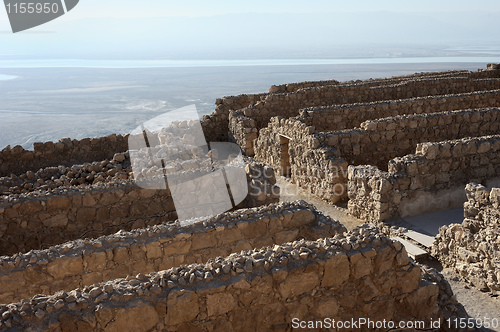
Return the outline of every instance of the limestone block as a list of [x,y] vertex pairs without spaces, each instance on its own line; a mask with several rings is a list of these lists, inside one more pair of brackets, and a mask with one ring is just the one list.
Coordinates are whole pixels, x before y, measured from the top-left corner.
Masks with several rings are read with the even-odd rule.
[[[82,275],[82,284],[85,286],[92,285],[103,281],[103,274],[100,272],[90,272],[92,273],[87,273]],[[120,277],[122,277],[126,276],[126,274],[121,274]]]
[[315,215],[311,210],[301,210],[294,212],[289,223],[285,223],[286,219],[282,222],[285,227],[300,227],[298,226],[306,225],[312,223],[316,220],[316,216]]
[[64,227],[68,224],[69,220],[67,214],[63,213],[61,214],[57,214],[49,218],[42,220],[43,225],[50,228],[55,227]]
[[352,273],[355,279],[359,279],[365,276],[370,274],[373,270],[373,266],[372,261],[370,258],[366,258],[361,252],[359,252],[355,254],[350,256],[349,259],[352,270]]
[[76,275],[81,275],[83,272],[83,260],[81,256],[69,256],[71,257],[66,257],[54,260],[48,264],[47,268],[47,272],[51,275],[56,279],[61,279],[67,276]]
[[77,223],[87,224],[91,224],[94,220],[96,212],[96,209],[92,208],[79,208],[76,214],[76,219]]
[[192,243],[191,248],[193,250],[197,250],[199,249],[212,247],[216,246],[216,243],[215,232],[205,232],[203,233],[196,233],[192,235],[191,242]]
[[295,297],[303,293],[310,291],[319,285],[319,280],[318,273],[315,271],[307,272],[299,271],[295,271],[292,273],[290,273],[285,281],[279,284],[279,291],[283,299],[287,299]]
[[343,253],[338,253],[329,259],[325,264],[324,269],[324,273],[321,284],[322,287],[331,287],[336,288],[349,279],[350,271],[350,265],[348,257]]
[[226,244],[238,241],[244,238],[243,237],[243,236],[240,229],[236,228],[232,228],[228,229],[226,228],[221,232],[217,234],[217,237],[221,244]]
[[421,272],[419,266],[413,266],[407,271],[401,271],[396,273],[398,287],[402,293],[410,293],[418,288],[421,281]]
[[237,302],[231,293],[217,293],[215,294],[211,294],[207,295],[207,312],[209,317],[221,315],[228,313],[228,312],[237,308]]
[[71,200],[69,197],[61,196],[54,196],[47,200],[46,203],[46,210],[49,212],[59,210],[65,210],[70,208],[71,206]]
[[163,256],[163,252],[161,246],[159,242],[153,242],[146,244],[146,251],[147,249],[146,255],[148,259],[150,259],[159,258]]
[[113,249],[114,255],[114,262],[120,265],[125,263],[129,261],[130,260],[130,256],[127,247],[117,247]]
[[41,202],[42,201],[28,201],[21,204],[20,205],[18,210],[21,214],[25,215],[30,216],[34,214],[43,210],[43,206]]
[[114,318],[106,327],[106,331],[113,332],[133,331],[144,332],[150,331],[152,329],[160,322],[160,318],[156,310],[151,304],[145,303],[139,303],[131,308],[129,307],[117,309]]
[[106,252],[93,252],[89,255],[84,257],[84,264],[87,271],[102,271],[106,268],[107,260]]
[[[23,271],[18,271],[20,272],[14,272],[0,277],[0,290],[3,294],[3,292],[16,291],[20,290],[24,288],[26,284],[26,280]],[[3,302],[1,303],[5,303],[7,302]]]
[[174,242],[165,244],[164,249],[164,255],[167,256],[173,256],[181,254],[185,254],[189,252],[191,249],[192,240],[182,240]]
[[296,230],[284,231],[277,233],[274,237],[276,245],[277,244],[282,244],[288,242],[294,241],[298,237],[299,233],[299,231],[298,229],[294,229]]
[[96,205],[97,203],[95,199],[94,199],[90,193],[87,193],[83,195],[82,200],[82,205],[86,207],[92,207]]

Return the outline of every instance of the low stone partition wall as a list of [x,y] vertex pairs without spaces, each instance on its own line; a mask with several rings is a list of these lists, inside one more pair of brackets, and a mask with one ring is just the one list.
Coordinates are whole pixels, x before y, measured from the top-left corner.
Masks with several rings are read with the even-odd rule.
[[260,94],[244,94],[236,96],[228,96],[217,99],[215,103],[216,107],[215,111],[209,115],[204,115],[201,123],[207,142],[224,142],[228,141],[228,136],[229,126],[228,128],[230,110],[238,110],[247,107],[252,103],[262,100],[268,93],[262,93]]
[[373,86],[368,80],[355,84],[343,84],[302,89],[292,93],[283,93],[271,94],[261,101],[249,107],[236,111],[247,117],[253,118],[258,129],[265,127],[272,116],[294,117],[299,115],[299,110],[309,107],[327,106],[345,104],[364,103],[387,100],[394,100],[428,96],[467,93],[476,91],[495,90],[500,89],[500,79],[496,78],[482,79],[473,79],[467,77],[423,78],[404,81],[390,85]]
[[[293,83],[271,86],[269,93],[253,94],[244,94],[236,96],[227,96],[216,100],[216,109],[213,114],[203,116],[202,125],[207,141],[226,141],[233,138],[227,134],[232,131],[228,122],[230,111],[235,111],[250,107],[255,103],[266,100],[268,96],[278,93],[293,93],[303,89],[328,86],[342,84],[335,80],[329,80],[327,81],[317,81]],[[410,80],[417,78],[443,78],[460,77],[465,78],[473,73],[465,70],[457,70],[455,71],[437,72],[419,73],[411,75],[398,76],[389,78],[375,79],[370,79],[362,82],[367,86],[371,86],[395,84]],[[489,77],[489,78],[500,77],[500,75],[492,75],[490,70],[490,75],[486,76],[481,71],[474,74],[474,78],[478,79]],[[358,84],[362,81],[352,81],[341,83],[347,87]],[[244,145],[240,145],[244,151]]]
[[280,174],[290,177],[292,181],[305,190],[314,195],[328,201],[334,203],[347,197],[347,162],[340,157],[339,151],[327,146],[320,146],[320,140],[321,136],[313,132],[315,129],[295,119],[286,119],[279,117],[271,118],[268,128],[263,128],[255,144],[256,159],[270,165]]
[[26,252],[33,249],[39,249],[82,237],[91,237],[114,233],[122,229],[128,230],[177,219],[173,200],[169,191],[165,190],[150,190],[138,188],[132,180],[89,186],[72,187],[64,189],[55,189],[50,193],[38,196],[38,192],[29,193],[15,202],[4,203],[0,205],[0,233],[2,237],[0,244],[0,255],[11,255],[17,252]]
[[375,166],[349,166],[348,181],[349,212],[360,219],[377,222],[396,217],[411,216],[433,211],[458,207],[462,205],[465,200],[463,189],[468,182],[481,182],[500,177],[500,136],[496,135],[438,142],[418,144],[415,154],[405,156],[392,159],[388,165],[388,172],[381,171]]
[[[417,78],[424,78],[461,77],[466,77],[472,73],[466,70],[451,70],[453,71],[432,72],[414,73],[416,74],[396,76],[387,78],[372,78],[363,81],[372,85],[372,86],[379,85],[395,84],[400,82]],[[350,83],[352,84],[359,83],[359,80],[357,81],[340,82],[335,80],[328,80],[324,81],[310,81],[295,83],[290,83],[279,85],[272,85],[269,92],[279,93],[288,92],[286,93],[294,92],[298,90],[313,87],[317,87]],[[481,75],[478,75],[477,78],[485,78]]]
[[[0,255],[11,255],[17,252],[26,252],[33,249],[37,249],[84,237],[93,237],[115,233],[120,230],[130,230],[177,219],[174,203],[169,190],[152,190],[139,188],[132,179],[124,180],[115,179],[111,182],[56,188],[49,192],[36,190],[18,195],[0,196]],[[247,158],[244,160],[248,186],[248,195],[237,207],[252,207],[279,202],[279,188],[275,186],[276,181],[273,168]]]
[[294,83],[290,83],[279,85],[272,85],[269,90],[270,93],[287,93],[294,92],[298,90],[307,88],[316,87],[335,85],[341,84],[336,80],[323,80],[321,81],[309,81]]
[[178,222],[162,224],[129,232],[121,231],[115,234],[92,240],[80,240],[69,242],[41,251],[37,250],[22,254],[0,258],[0,303],[9,303],[41,293],[52,294],[63,289],[67,291],[111,279],[166,269],[183,264],[201,263],[219,256],[226,256],[232,253],[292,241],[301,238],[312,240],[321,237],[331,237],[347,230],[336,221],[324,216],[312,206],[302,201],[293,203],[275,204],[260,208],[246,209],[225,213],[212,218],[182,225]]
[[[435,95],[415,98],[391,100],[385,100],[379,97],[379,101],[353,104],[339,104],[322,107],[315,107],[298,110],[289,105],[285,105],[274,112],[267,113],[284,116],[289,118],[295,116],[308,125],[314,127],[317,132],[325,131],[342,130],[359,127],[364,121],[409,114],[417,114],[441,112],[473,108],[495,107],[500,105],[500,90],[492,90],[457,94]],[[248,111],[242,110],[229,113],[229,125],[230,139],[238,144],[247,156],[255,155],[254,142],[258,135],[259,130],[270,121],[271,116],[259,117],[261,112],[248,109]],[[321,101],[325,102],[328,98],[322,96]]]
[[495,107],[500,106],[500,90],[491,90],[489,91],[479,91],[468,93],[430,96],[414,98],[394,100],[384,100],[375,102],[337,105],[318,108],[310,108],[301,110],[299,117],[303,122],[315,127],[317,132],[328,131],[341,130],[360,127],[363,122],[370,120],[413,114],[421,114],[480,108]]
[[452,269],[462,278],[483,291],[500,291],[500,188],[493,188],[489,190],[484,186],[472,183],[467,185],[465,189],[467,201],[464,205],[464,221],[460,224],[453,224],[441,227],[432,247],[432,253],[443,265]]
[[87,138],[80,140],[64,138],[58,142],[34,143],[34,150],[26,150],[20,146],[16,146],[12,148],[9,146],[0,151],[0,177],[7,176],[14,174],[18,175],[27,171],[37,171],[41,168],[49,167],[68,166],[78,163],[90,162],[98,160],[112,159],[116,153],[128,151],[128,135],[118,135],[114,134],[105,137],[95,138]]
[[[204,264],[183,265],[159,272],[138,275],[97,284],[68,292],[62,291],[52,296],[39,295],[0,308],[2,326],[12,330],[55,329],[78,331],[180,331],[195,330],[248,331],[250,326],[256,331],[291,330],[301,321],[320,321],[332,323],[332,319],[351,322],[360,318],[397,323],[401,321],[424,320],[427,324],[438,319],[444,320],[448,313],[441,308],[457,309],[456,302],[448,298],[444,305],[438,306],[442,298],[440,290],[445,281],[433,282],[421,277],[421,270],[410,261],[402,245],[376,233],[374,229],[360,228],[347,235],[313,241],[300,241],[232,254],[225,258],[219,257]],[[361,331],[370,327],[362,326]]]
[[[440,141],[497,134],[500,128],[500,108],[488,108],[486,109],[472,109],[456,111],[399,116],[367,121],[362,123],[359,129],[345,130],[321,133],[319,139],[321,146],[330,146],[339,152],[341,157],[351,165],[359,165],[368,164],[376,166],[382,170],[386,170],[389,160],[412,153],[419,143]],[[498,100],[496,104],[500,106],[500,90]]]

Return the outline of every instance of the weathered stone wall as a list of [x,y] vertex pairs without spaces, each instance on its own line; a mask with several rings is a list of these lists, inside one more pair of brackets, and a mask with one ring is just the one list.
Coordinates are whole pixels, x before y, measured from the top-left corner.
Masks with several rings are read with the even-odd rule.
[[34,143],[34,150],[26,150],[20,146],[16,146],[12,148],[9,146],[0,151],[0,177],[14,174],[18,175],[27,171],[36,171],[41,168],[63,166],[69,166],[78,163],[90,162],[98,160],[112,159],[115,153],[124,152],[128,150],[127,135],[114,135],[98,138],[87,138],[80,140],[66,138],[62,139],[58,142]]
[[373,320],[399,321],[417,319],[425,320],[445,318],[438,304],[440,285],[423,279],[419,268],[410,261],[402,245],[378,234],[374,229],[360,228],[347,235],[313,241],[300,241],[258,250],[250,250],[224,258],[219,257],[204,264],[184,265],[164,271],[115,280],[67,292],[62,291],[52,296],[38,296],[1,308],[1,325],[13,329],[60,329],[64,331],[168,331],[193,330],[248,331],[249,327],[257,331],[291,330],[293,317],[302,320],[322,320],[326,318],[349,321],[361,317],[369,317]]
[[[237,143],[248,156],[253,156],[253,141],[258,131],[266,126],[273,116],[281,116],[288,118],[302,115],[305,122],[316,127],[316,131],[335,130],[358,127],[363,121],[384,117],[415,113],[462,109],[470,102],[472,108],[498,106],[499,91],[495,91],[491,95],[485,90],[498,90],[500,83],[499,78],[479,79],[473,79],[466,77],[424,78],[405,81],[391,85],[375,86],[367,80],[361,83],[330,86],[325,86],[302,89],[292,93],[273,94],[247,108],[231,112],[229,129],[231,133],[231,139]],[[322,107],[319,112],[312,112],[313,119],[308,119],[305,115],[308,107],[313,107],[309,111]],[[446,97],[442,95],[450,95],[451,103],[445,103]],[[470,94],[474,91],[483,91],[482,93]],[[424,96],[424,98],[411,99]],[[325,112],[324,120],[322,112]],[[399,99],[406,99],[398,102]]]
[[[410,75],[404,75],[386,78],[371,78],[364,81],[371,84],[372,86],[379,85],[395,84],[400,82],[417,78],[460,77],[466,77],[472,73],[466,70],[452,70],[454,71],[432,72],[415,73]],[[341,82],[334,80],[328,80],[324,81],[310,81],[294,83],[290,83],[279,85],[272,85],[269,92],[279,93],[288,92],[294,92],[298,90],[313,87],[327,86],[340,84]],[[359,83],[360,79],[356,81],[343,82],[343,84],[350,83]],[[483,77],[481,74],[477,77]]]
[[261,94],[244,94],[236,96],[227,96],[216,100],[216,109],[211,115],[203,115],[202,126],[207,142],[211,142],[228,141],[228,133],[229,129],[228,125],[229,121],[229,114],[230,110],[238,110],[247,107],[252,103],[262,100],[268,93],[263,93]]
[[[245,209],[227,213],[195,223],[167,223],[129,232],[121,231],[115,234],[91,240],[80,240],[66,243],[44,250],[37,250],[0,259],[0,303],[9,303],[41,293],[52,294],[60,290],[68,291],[112,279],[167,269],[184,264],[201,263],[218,256],[226,256],[234,252],[284,243],[301,238],[312,240],[322,237],[331,237],[346,231],[344,226],[323,215],[312,206],[303,202],[270,205],[262,208]],[[146,218],[140,218],[139,223],[149,223]]]
[[328,146],[320,146],[319,135],[313,132],[314,128],[307,125],[295,119],[286,119],[279,117],[274,117],[270,122],[267,128],[262,129],[256,143],[256,158],[272,166],[280,174],[289,176],[293,182],[313,195],[334,203],[347,197],[346,185],[347,169],[348,163],[339,156],[338,151]]
[[388,165],[388,172],[384,172],[373,166],[349,166],[348,179],[349,212],[360,219],[378,222],[394,217],[403,217],[460,206],[464,202],[463,187],[470,182],[480,182],[500,177],[500,135],[444,141],[435,143],[423,143],[417,145],[416,153],[392,159]]
[[500,188],[493,188],[489,191],[484,186],[472,183],[467,185],[465,189],[467,201],[464,205],[464,220],[462,224],[453,224],[441,227],[432,248],[432,253],[444,266],[452,268],[458,275],[483,291],[500,291]]
[[[413,115],[407,115],[385,118],[363,122],[360,129],[342,130],[320,134],[319,139],[321,146],[330,146],[339,152],[341,157],[351,165],[359,165],[368,164],[376,166],[382,170],[387,170],[387,164],[392,158],[411,154],[419,143],[434,142],[463,138],[498,134],[500,127],[500,108],[495,108],[466,110]],[[499,99],[495,104],[500,106],[500,92]]]
[[[284,165],[288,165],[291,171],[289,174],[293,182],[320,198],[333,202],[346,198],[347,190],[347,165],[358,165],[368,164],[377,166],[382,170],[387,170],[388,163],[391,159],[409,154],[414,151],[419,143],[428,142],[435,142],[466,137],[472,137],[498,133],[500,126],[500,109],[467,110],[439,113],[401,116],[364,122],[359,129],[322,133],[314,133],[314,126],[309,126],[300,119],[292,119],[273,118],[267,128],[261,129],[261,134],[256,141],[256,158],[274,167],[279,173],[284,174]],[[283,138],[288,141],[286,147],[282,142]],[[288,159],[288,163],[283,164],[283,159]]]
[[[75,239],[110,234],[122,229],[128,230],[175,220],[177,216],[170,190],[149,190],[138,187],[133,180],[122,180],[116,179],[111,182],[67,187],[59,187],[47,192],[38,190],[27,193],[4,196],[0,196],[0,256],[37,249]],[[238,207],[254,207],[279,201],[279,188],[275,186],[276,181],[273,168],[250,159],[245,159],[245,170],[247,174],[248,190],[249,194]]]
[[500,90],[491,90],[489,91],[478,91],[469,93],[429,96],[406,99],[376,101],[378,102],[337,105],[319,108],[312,108],[301,110],[300,119],[309,125],[314,126],[317,132],[328,131],[341,130],[360,127],[363,122],[369,120],[413,114],[420,114],[452,111],[457,110],[492,107],[500,106]]
[[246,116],[254,119],[258,129],[265,127],[272,116],[293,117],[299,115],[299,110],[303,108],[344,104],[363,103],[386,100],[396,100],[417,97],[464,93],[487,90],[495,90],[500,88],[500,82],[499,78],[483,79],[476,79],[457,77],[451,78],[424,78],[405,81],[391,85],[373,86],[368,82],[352,84],[316,87],[299,90],[293,93],[270,94],[265,99],[239,111]]
[[340,84],[340,82],[336,80],[325,80],[321,81],[309,81],[293,83],[289,83],[280,85],[272,85],[269,90],[270,93],[287,93],[294,92],[300,89],[315,87],[335,85]]

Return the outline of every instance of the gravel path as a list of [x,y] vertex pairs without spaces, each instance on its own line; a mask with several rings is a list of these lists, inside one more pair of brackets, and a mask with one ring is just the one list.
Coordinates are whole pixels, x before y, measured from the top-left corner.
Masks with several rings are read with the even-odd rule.
[[348,214],[345,206],[337,206],[329,204],[322,200],[311,195],[304,190],[291,183],[289,179],[281,176],[277,176],[277,185],[281,188],[280,195],[280,201],[285,202],[300,200],[304,200],[315,205],[317,209],[321,211],[324,214],[340,222],[349,230],[351,230],[360,225],[366,223]]

